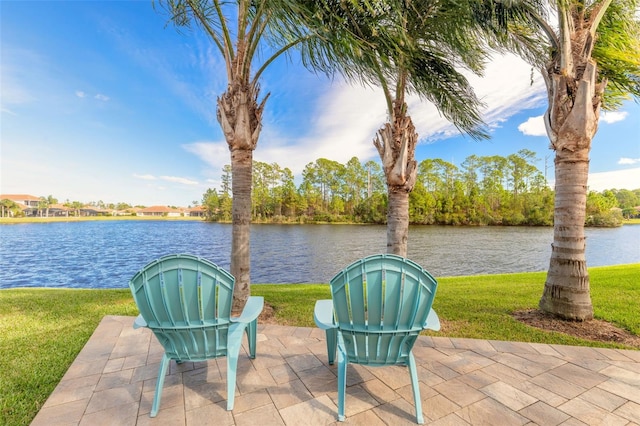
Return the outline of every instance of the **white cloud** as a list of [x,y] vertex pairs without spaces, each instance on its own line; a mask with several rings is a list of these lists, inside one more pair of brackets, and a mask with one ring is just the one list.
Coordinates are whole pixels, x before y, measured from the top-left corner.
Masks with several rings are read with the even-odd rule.
[[[542,76],[536,71],[532,76],[532,67],[521,59],[513,55],[495,55],[487,66],[483,77],[470,76],[469,80],[473,85],[477,94],[487,105],[483,115],[486,122],[490,125],[502,122],[513,115],[521,111],[537,107],[546,103],[546,90]],[[508,72],[508,79],[504,76]]]
[[618,164],[623,165],[630,165],[640,163],[640,158],[632,159],[634,158],[627,158],[623,157],[619,159]]
[[[362,162],[372,159],[378,159],[378,154],[373,144],[377,131],[387,120],[386,104],[381,89],[352,85],[336,79],[310,109],[312,118],[308,131],[295,138],[284,136],[285,132],[265,122],[258,146],[254,153],[254,160],[269,163],[275,162],[290,169],[298,177],[307,164],[321,158],[325,158],[343,163],[355,156]],[[531,67],[513,55],[495,56],[488,65],[483,78],[468,76],[478,95],[486,105],[482,115],[490,127],[498,126],[511,116],[521,111],[539,106],[546,96],[542,79],[538,74],[531,85]],[[457,129],[442,116],[432,103],[420,100],[418,96],[410,96],[407,100],[409,112],[422,142],[459,134]],[[220,171],[223,165],[230,163],[228,148],[226,142],[205,142],[186,144],[183,148],[196,155],[214,170]],[[509,79],[504,78],[505,70],[509,70]]]
[[11,115],[16,116],[17,114],[11,110],[7,108],[3,107],[0,107],[0,111],[3,113],[7,113]]
[[[311,130],[292,147],[279,140],[278,135],[264,134],[254,156],[260,161],[282,163],[283,158],[287,159],[285,166],[290,168],[294,174],[299,174],[306,164],[322,157],[344,163],[354,156],[363,161],[379,158],[377,152],[372,143],[377,131],[387,120],[387,110],[383,95],[380,89],[349,85],[345,83],[335,83],[317,103],[315,109],[317,117]],[[541,77],[535,78],[531,86],[531,67],[513,55],[495,56],[487,66],[485,77],[468,76],[477,94],[486,105],[483,116],[489,127],[495,127],[517,112],[538,106],[545,98],[544,84]],[[407,100],[409,112],[422,142],[459,134],[457,129],[442,116],[432,103],[420,100],[418,96],[410,96]],[[504,69],[509,69],[510,79],[504,79]]]
[[[94,99],[101,101],[106,102],[110,100],[110,97],[106,95],[99,93],[98,93],[93,96]],[[79,90],[75,92],[75,95],[79,98],[85,98],[87,97],[87,93],[83,91]]]
[[[546,96],[542,77],[537,73],[531,83],[531,67],[519,58],[513,55],[495,55],[487,65],[483,77],[476,76],[468,72],[464,72],[474,89],[477,96],[486,105],[480,113],[490,129],[499,127],[510,117],[518,112],[540,106]],[[459,134],[458,130],[440,114],[433,104],[421,100],[416,96],[411,96],[408,101],[409,111],[421,140],[428,140],[439,139]],[[365,109],[369,107],[365,104],[360,104],[359,109]],[[505,70],[509,70],[509,79],[505,78]]]
[[[336,82],[328,92],[316,104],[314,108],[317,112],[307,133],[294,140],[283,135],[281,131],[267,123],[263,128],[257,148],[254,152],[254,160],[267,163],[276,163],[291,170],[294,175],[300,175],[307,164],[321,158],[325,158],[344,163],[354,156],[364,161],[378,155],[372,142],[378,127],[384,124],[386,111],[383,95],[373,90],[347,84],[343,82]],[[230,164],[230,154],[226,141],[200,141],[183,145],[184,149],[196,155],[219,175],[224,165]]]
[[[187,178],[171,176],[167,176],[165,175],[157,177],[150,174],[146,174],[142,175],[133,173],[133,176],[139,179],[153,181],[160,179],[161,180],[188,185],[198,185],[198,182]],[[159,186],[158,189],[165,189]]]
[[601,121],[606,122],[604,123],[610,124],[624,120],[627,117],[628,113],[624,111],[614,112],[608,112],[606,111],[602,113],[600,117]]
[[528,136],[547,136],[546,129],[544,124],[544,120],[542,114],[541,116],[531,117],[525,122],[520,124],[518,128],[519,131]]
[[156,177],[152,175],[148,174],[141,175],[133,173],[135,174],[132,175],[136,178],[144,180],[156,180]]
[[183,148],[187,151],[194,154],[214,170],[220,172],[225,164],[230,164],[230,156],[228,146],[226,142],[214,142],[201,141],[182,145]]
[[594,173],[589,174],[588,181],[588,186],[589,190],[601,192],[607,189],[625,189],[632,190],[640,188],[640,167],[614,171]]
[[270,163],[276,162],[291,169],[294,175],[299,175],[307,164],[321,158],[325,158],[343,163],[355,156],[364,161],[378,155],[372,142],[377,130],[386,120],[386,109],[383,94],[376,90],[348,84],[343,82],[336,82],[315,105],[311,127],[307,133],[294,141],[284,137],[275,130],[266,127],[261,136],[258,148],[255,152],[255,160]]
[[170,182],[178,183],[186,185],[198,185],[198,182],[196,181],[191,180],[187,178],[171,176],[160,176],[160,179]]
[[[518,127],[519,131],[528,136],[547,136],[545,125],[544,126],[543,116],[530,117],[526,122],[520,124]],[[627,112],[604,112],[601,116],[601,120],[606,123],[609,124],[624,120],[628,114]],[[624,162],[619,164],[625,164]]]

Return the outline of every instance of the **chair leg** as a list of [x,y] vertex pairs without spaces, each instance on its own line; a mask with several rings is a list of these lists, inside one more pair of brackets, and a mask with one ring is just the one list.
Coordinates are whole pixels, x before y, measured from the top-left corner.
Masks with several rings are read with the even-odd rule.
[[420,394],[419,383],[417,375],[417,370],[414,356],[411,351],[408,356],[409,360],[408,367],[411,378],[413,392],[414,402],[416,413],[416,419],[418,424],[424,424],[424,421],[421,404],[421,398]]
[[328,358],[329,365],[333,365],[334,363],[337,347],[337,329],[333,328],[334,329],[326,329],[326,339]]
[[251,359],[255,359],[256,355],[256,346],[257,324],[257,318],[256,320],[249,322],[246,327],[245,330],[247,337],[249,349],[249,355]]
[[162,392],[166,373],[168,365],[169,365],[170,359],[165,353],[163,356],[159,369],[158,375],[156,383],[155,393],[150,414],[150,417],[156,417],[159,409]]
[[237,369],[238,360],[244,334],[246,333],[249,337],[249,342],[251,342],[251,330],[247,331],[247,323],[232,323],[230,326],[227,338],[227,410],[232,410],[234,406],[235,393]]
[[338,350],[338,421],[345,421],[345,409],[346,387],[346,382],[347,362],[346,355],[341,347]]
[[233,410],[235,397],[236,377],[237,373],[238,353],[237,352],[233,353],[228,353],[227,356],[227,410],[229,411]]

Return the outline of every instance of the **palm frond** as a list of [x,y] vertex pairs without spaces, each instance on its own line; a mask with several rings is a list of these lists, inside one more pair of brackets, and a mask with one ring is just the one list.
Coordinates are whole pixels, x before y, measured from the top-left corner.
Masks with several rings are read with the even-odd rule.
[[639,6],[638,1],[619,1],[611,4],[604,15],[596,34],[597,38],[592,55],[598,66],[600,79],[607,81],[603,102],[603,109],[614,110],[620,107],[623,101],[632,98],[640,99],[640,20],[636,14]]

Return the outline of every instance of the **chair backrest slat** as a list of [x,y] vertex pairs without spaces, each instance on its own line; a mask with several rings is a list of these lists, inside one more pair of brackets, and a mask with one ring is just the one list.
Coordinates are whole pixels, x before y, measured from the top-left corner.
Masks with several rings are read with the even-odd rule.
[[385,365],[405,362],[409,352],[424,324],[431,308],[437,286],[436,280],[425,270],[417,264],[405,258],[390,254],[381,254],[366,257],[353,263],[337,274],[331,281],[331,285],[336,322],[345,342],[350,362]]
[[222,355],[226,354],[227,335],[230,319],[233,290],[235,280],[227,271],[206,260],[195,256],[182,254],[165,256],[148,264],[132,278],[129,284],[134,298],[142,316],[172,358],[186,360],[202,360],[210,358],[216,354]]

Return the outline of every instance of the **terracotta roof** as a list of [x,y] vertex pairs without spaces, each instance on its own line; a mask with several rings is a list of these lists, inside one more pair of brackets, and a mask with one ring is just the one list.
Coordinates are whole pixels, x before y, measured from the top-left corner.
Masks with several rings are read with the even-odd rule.
[[32,196],[34,195],[22,194],[0,194],[0,199],[8,199],[14,201],[26,201],[24,200],[39,201],[41,197]]
[[140,210],[140,212],[148,213],[157,212],[163,213],[176,212],[180,212],[180,210],[170,208],[166,206],[152,206]]
[[106,209],[104,209],[96,206],[86,205],[85,205],[81,207],[80,206],[80,210],[100,212],[108,212],[112,210]]

